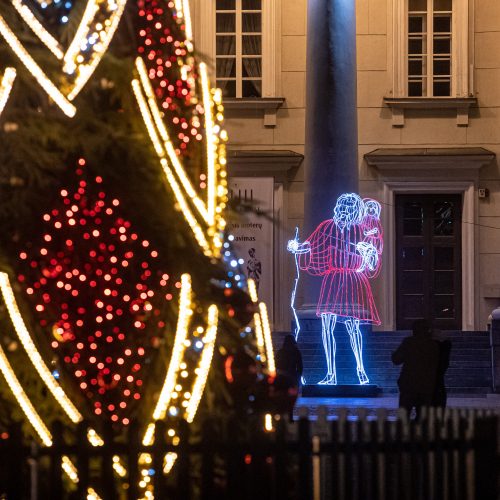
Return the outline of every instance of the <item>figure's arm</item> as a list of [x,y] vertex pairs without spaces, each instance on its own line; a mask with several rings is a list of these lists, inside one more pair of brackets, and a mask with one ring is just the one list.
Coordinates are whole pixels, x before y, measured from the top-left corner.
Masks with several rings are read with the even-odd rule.
[[379,255],[374,245],[365,241],[356,243],[356,249],[362,257],[362,262],[360,266],[356,271],[361,272],[365,271],[371,272],[376,271],[379,259]]
[[305,254],[310,252],[310,245],[309,241],[305,241],[304,243],[299,243],[299,241],[295,239],[293,240],[289,240],[287,246],[287,250],[292,253],[295,254],[302,255],[300,254]]

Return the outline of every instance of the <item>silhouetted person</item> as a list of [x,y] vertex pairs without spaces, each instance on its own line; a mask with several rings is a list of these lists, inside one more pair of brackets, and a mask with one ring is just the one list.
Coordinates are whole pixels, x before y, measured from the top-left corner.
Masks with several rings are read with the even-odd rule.
[[293,379],[297,386],[300,385],[300,382],[303,370],[302,357],[297,345],[296,341],[293,335],[289,334],[285,336],[282,347],[276,352],[276,369],[282,373],[287,375],[292,379]]
[[445,374],[449,366],[452,343],[448,338],[444,340],[437,340],[439,351],[436,385],[436,389],[432,406],[445,408],[447,403],[447,393],[445,383]]
[[[285,376],[293,383],[294,387],[298,388],[299,387],[303,371],[302,357],[297,345],[296,341],[293,335],[289,334],[285,336],[282,347],[277,351],[275,359],[276,363],[276,367],[278,374]],[[289,416],[290,420],[293,420],[293,403],[289,409]]]
[[430,324],[425,320],[416,320],[413,325],[413,335],[404,339],[401,344],[392,355],[392,362],[397,365],[403,364],[398,382],[400,393],[399,406],[406,409],[409,416],[412,408],[416,407],[417,419],[422,406],[433,406],[436,392],[438,366],[439,362],[439,345],[431,336]]

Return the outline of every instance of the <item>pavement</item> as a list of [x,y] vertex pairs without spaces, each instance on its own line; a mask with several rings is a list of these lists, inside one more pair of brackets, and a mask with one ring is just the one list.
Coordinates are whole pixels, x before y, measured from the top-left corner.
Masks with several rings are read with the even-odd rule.
[[[360,413],[368,414],[368,416],[375,415],[379,412],[385,409],[389,415],[395,415],[398,408],[398,395],[382,395],[374,398],[344,398],[300,397],[297,401],[294,413],[295,416],[308,416],[313,418],[317,416],[318,411],[325,411],[328,417],[337,416],[339,409],[346,408],[348,416],[354,416]],[[468,395],[454,394],[448,397],[448,408],[494,410],[500,414],[500,394]]]

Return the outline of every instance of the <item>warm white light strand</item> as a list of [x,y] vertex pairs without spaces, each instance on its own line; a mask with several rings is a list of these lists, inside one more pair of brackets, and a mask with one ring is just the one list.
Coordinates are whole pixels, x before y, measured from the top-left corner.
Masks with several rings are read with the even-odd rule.
[[203,219],[208,222],[208,214],[204,203],[198,196],[189,179],[184,168],[181,164],[163,121],[161,114],[155,99],[154,94],[147,72],[147,69],[141,57],[136,58],[136,67],[138,71],[143,90],[147,98],[150,112],[159,134],[164,143],[163,148],[167,153],[175,172],[186,192],[193,202]]
[[[74,86],[68,97],[70,101],[74,99],[83,87],[93,73],[103,56],[107,50],[110,43],[118,26],[125,8],[127,0],[118,0],[111,2],[115,7],[114,12],[111,14],[109,26],[105,29],[105,34],[101,37],[101,41],[93,47],[94,50],[92,55],[90,64],[78,64],[76,70],[78,73]],[[69,63],[68,49],[64,59],[71,69],[71,63]]]
[[9,27],[2,16],[0,16],[0,33],[14,52],[46,92],[68,117],[73,117],[76,113],[76,108],[69,102],[38,65],[26,50]]
[[216,191],[217,187],[216,166],[215,145],[214,124],[212,112],[212,100],[210,94],[210,89],[206,64],[200,62],[199,67],[204,109],[204,122],[207,145],[207,202],[208,222],[211,226],[215,225]]
[[135,79],[132,82],[132,86],[134,94],[138,103],[141,114],[154,148],[157,154],[160,158],[164,158],[165,154],[159,138],[155,128],[153,120],[149,110],[141,88],[139,80]]
[[[192,295],[191,282],[191,277],[187,274],[183,274],[181,278],[181,287],[179,301],[179,308],[178,319],[174,344],[164,383],[162,389],[152,416],[152,420],[158,420],[164,418],[170,401],[172,392],[175,386],[179,367],[186,347],[185,342],[192,313],[191,304]],[[149,425],[143,440],[143,444],[147,446],[153,444],[154,426]]]
[[34,343],[21,315],[7,274],[0,271],[0,289],[10,317],[17,335],[36,371],[63,410],[73,423],[77,423],[82,420],[82,416],[53,376],[40,354]]
[[44,27],[38,20],[32,11],[27,5],[23,4],[22,0],[11,0],[12,4],[17,11],[30,28],[35,34],[47,47],[55,56],[57,59],[62,60],[64,56],[64,53],[59,43]]
[[208,310],[207,328],[205,338],[203,339],[204,345],[199,364],[195,372],[197,376],[194,384],[186,411],[186,420],[190,424],[194,419],[205,387],[211,364],[216,341],[218,320],[218,310],[216,305],[211,305]]
[[268,369],[271,375],[275,375],[276,371],[274,355],[271,332],[268,316],[266,304],[262,301],[259,305],[259,309],[262,322],[266,351],[267,363]]
[[52,446],[52,436],[39,415],[34,408],[25,392],[24,391],[9,362],[2,347],[0,345],[0,369],[6,381],[14,396],[26,417],[37,433],[44,445],[49,447]]
[[16,77],[16,72],[15,68],[7,67],[4,72],[4,74],[0,83],[0,114],[1,114],[9,98],[13,85],[14,81]]

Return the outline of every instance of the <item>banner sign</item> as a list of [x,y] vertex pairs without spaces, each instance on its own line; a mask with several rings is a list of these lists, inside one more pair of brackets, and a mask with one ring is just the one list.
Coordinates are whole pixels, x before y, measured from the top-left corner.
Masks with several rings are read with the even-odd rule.
[[256,282],[259,298],[267,304],[271,325],[273,321],[273,289],[274,285],[273,252],[273,223],[272,219],[274,211],[274,179],[270,177],[231,177],[229,181],[229,195],[231,199],[241,200],[242,203],[251,204],[254,210],[243,214],[239,220],[233,221],[228,224],[229,233],[234,235],[234,247],[236,255],[245,261],[242,266],[247,278],[251,278]]

